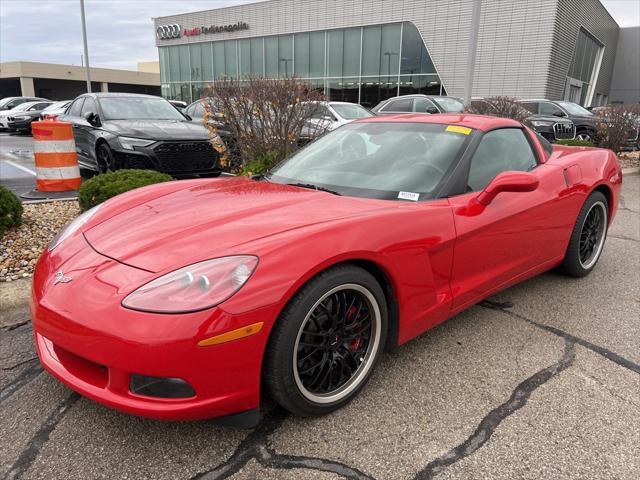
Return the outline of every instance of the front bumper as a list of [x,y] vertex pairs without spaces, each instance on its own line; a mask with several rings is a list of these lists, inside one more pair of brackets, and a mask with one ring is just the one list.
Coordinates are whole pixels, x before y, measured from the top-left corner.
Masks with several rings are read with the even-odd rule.
[[112,147],[118,164],[125,168],[157,170],[177,178],[190,177],[202,175],[213,176],[221,173],[220,162],[220,155],[213,147],[209,141],[159,141],[147,147],[134,147],[134,151],[122,148],[119,144]]
[[31,126],[31,124],[33,120],[26,120],[22,121],[9,121],[7,124],[7,128],[12,131],[26,131],[30,130]]
[[[42,364],[52,375],[77,392],[105,405],[132,414],[166,420],[188,420],[225,416],[258,408],[260,400],[260,377],[262,358],[268,335],[268,328],[246,338],[207,347],[196,346],[198,341],[259,321],[265,321],[277,314],[272,308],[265,308],[238,315],[230,315],[221,308],[181,315],[153,314],[128,310],[121,306],[121,301],[132,288],[149,280],[152,274],[120,263],[96,253],[79,234],[63,244],[66,260],[62,261],[56,249],[53,253],[45,252],[39,260],[35,272],[31,307],[37,351]],[[183,379],[194,389],[195,395],[189,398],[162,398],[139,395],[130,391],[131,377],[135,375]],[[54,284],[55,272],[61,271],[73,281]]]

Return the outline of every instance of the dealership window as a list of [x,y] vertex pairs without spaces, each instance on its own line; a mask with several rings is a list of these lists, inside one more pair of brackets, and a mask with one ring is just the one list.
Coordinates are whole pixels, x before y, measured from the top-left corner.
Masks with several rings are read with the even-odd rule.
[[224,76],[241,77],[250,75],[274,78],[295,75],[310,82],[325,93],[329,99],[357,102],[370,107],[389,97],[409,93],[446,94],[420,34],[411,22],[398,23],[233,40],[220,40],[159,48],[162,90],[164,96],[188,101],[195,100],[202,90],[202,84]]
[[597,39],[584,29],[581,28],[578,33],[567,78],[564,99],[584,105],[594,103],[594,96],[593,87],[597,81],[599,66],[601,59],[603,45]]
[[297,77],[304,78],[309,76],[309,33],[300,33],[294,35],[294,57],[295,59],[294,72]]

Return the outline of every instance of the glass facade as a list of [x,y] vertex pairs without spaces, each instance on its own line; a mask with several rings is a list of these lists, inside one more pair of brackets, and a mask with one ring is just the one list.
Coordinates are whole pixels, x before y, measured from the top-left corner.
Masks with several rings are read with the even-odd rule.
[[382,100],[396,95],[416,93],[435,94],[446,94],[419,32],[411,22],[388,24],[233,40],[229,40],[165,47],[159,47],[162,94],[167,98],[190,102],[199,98],[213,80],[226,76],[240,78],[248,76],[275,78],[294,75],[309,82],[323,91],[330,100],[348,101],[372,107]]
[[589,102],[587,97],[592,91],[592,85],[597,81],[595,77],[603,45],[599,42],[584,29],[580,29],[573,54],[567,77],[567,82],[565,90],[565,99],[584,105]]

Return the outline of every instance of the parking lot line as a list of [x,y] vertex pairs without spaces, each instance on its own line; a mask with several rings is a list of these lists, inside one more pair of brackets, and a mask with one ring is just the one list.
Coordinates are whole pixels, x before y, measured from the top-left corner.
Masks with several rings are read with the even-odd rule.
[[4,160],[6,163],[33,176],[36,176],[36,172],[28,168],[9,160]]

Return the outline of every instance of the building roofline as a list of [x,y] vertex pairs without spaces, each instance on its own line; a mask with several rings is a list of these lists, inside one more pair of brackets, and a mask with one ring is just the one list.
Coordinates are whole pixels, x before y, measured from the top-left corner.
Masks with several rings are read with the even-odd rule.
[[282,0],[254,0],[249,2],[226,6],[217,8],[211,8],[205,9],[172,14],[155,17],[151,17],[152,21],[159,19],[167,18],[172,17],[184,15],[194,14],[212,11],[219,11],[238,8],[239,7],[261,3],[268,3]]

